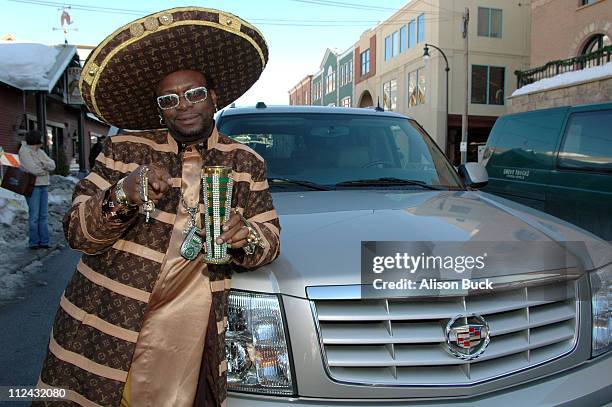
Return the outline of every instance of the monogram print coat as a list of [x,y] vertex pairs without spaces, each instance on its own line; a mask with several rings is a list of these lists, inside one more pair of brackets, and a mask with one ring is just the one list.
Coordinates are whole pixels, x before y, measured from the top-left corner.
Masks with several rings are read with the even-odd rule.
[[[58,404],[119,406],[150,298],[165,258],[179,205],[183,157],[181,149],[166,130],[127,133],[108,138],[92,172],[77,184],[73,197],[73,205],[64,218],[65,235],[71,247],[83,253],[72,278],[61,297],[38,385],[42,388],[56,387],[67,389],[67,401]],[[233,263],[227,266],[208,266],[212,298],[204,348],[206,359],[200,372],[195,405],[222,406],[226,397],[226,377],[227,363],[225,359],[224,338],[228,297],[232,272],[253,269],[270,262],[278,256],[280,227],[268,188],[265,163],[259,155],[249,148],[219,133],[215,130],[206,143],[199,148],[204,165],[224,165],[233,167],[234,188],[232,206],[242,212],[264,239],[264,243],[251,256],[236,248]],[[140,165],[154,163],[167,169],[172,178],[172,187],[160,200],[148,224],[143,213],[123,225],[105,222],[101,209],[105,191]]]

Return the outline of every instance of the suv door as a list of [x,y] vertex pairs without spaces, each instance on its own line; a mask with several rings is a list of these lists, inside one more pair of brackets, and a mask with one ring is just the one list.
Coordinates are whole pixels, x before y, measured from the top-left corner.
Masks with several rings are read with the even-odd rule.
[[572,109],[567,121],[556,159],[556,166],[550,174],[549,184],[546,190],[546,211],[583,228],[607,240],[612,240],[612,107],[609,103],[606,107],[594,110],[592,106]]
[[554,166],[554,156],[563,124],[568,108],[556,108],[508,115],[498,119],[492,131],[487,147],[491,155],[486,166],[489,176],[489,183],[483,190],[541,210],[545,210],[546,186],[549,180],[549,172]]

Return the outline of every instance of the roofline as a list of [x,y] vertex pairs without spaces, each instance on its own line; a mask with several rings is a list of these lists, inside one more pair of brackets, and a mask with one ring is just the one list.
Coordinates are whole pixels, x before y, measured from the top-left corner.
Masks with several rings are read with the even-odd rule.
[[338,59],[340,59],[348,55],[349,54],[353,53],[353,52],[355,48],[355,44],[352,45],[348,47],[344,52],[338,55]]
[[[70,45],[61,45],[62,48],[56,59],[55,63],[51,69],[50,74],[51,74],[48,87],[41,86],[39,87],[33,87],[29,86],[23,87],[19,86],[7,81],[0,81],[23,91],[45,91],[50,93],[55,85],[70,63],[77,52],[76,46]],[[57,47],[56,45],[51,47]]]
[[[50,79],[48,92],[50,93],[53,88],[72,60],[75,55],[77,54],[77,50],[76,46],[70,45],[62,45],[63,48],[60,52],[55,64],[50,72],[54,72],[53,76]],[[64,59],[59,58],[64,54]]]
[[[431,7],[434,11],[436,10],[440,10],[441,6],[438,4],[432,4],[425,2],[422,0],[410,0],[402,6],[386,19],[381,21],[368,30],[375,33],[379,31],[383,25],[387,25],[390,23],[394,23],[394,20],[400,15],[411,12],[417,12],[422,14],[427,13],[427,11],[421,10],[412,10],[418,5],[423,5]],[[360,37],[367,33],[368,29],[362,33]],[[400,24],[398,23],[395,21],[396,24]]]
[[313,75],[309,74],[310,75],[307,75],[303,78],[287,92],[291,94],[293,92],[297,91],[298,88],[304,86],[306,82],[311,81],[312,81],[312,79]]
[[353,53],[356,47],[356,43],[350,45],[347,49],[341,52],[336,52],[337,50],[327,47],[323,57],[321,61],[319,71],[314,74],[309,74],[290,90],[289,93],[295,90],[298,86],[302,85],[303,81],[310,77],[311,82],[315,77],[320,75],[324,72],[323,68],[324,64],[327,59],[329,54],[332,53],[336,56],[337,63],[342,58],[348,55]]
[[2,83],[12,87],[18,90],[24,91],[28,89],[24,89],[9,81],[1,80],[0,79],[0,83]]
[[334,54],[336,57],[336,59],[338,55],[335,51],[328,47],[325,52],[320,64],[320,71],[323,72],[324,68],[325,62],[328,58],[329,53],[330,54]]

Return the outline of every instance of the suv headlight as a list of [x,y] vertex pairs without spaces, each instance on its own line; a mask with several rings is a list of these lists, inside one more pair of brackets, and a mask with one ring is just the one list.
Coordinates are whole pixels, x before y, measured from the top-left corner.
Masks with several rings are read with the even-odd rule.
[[283,314],[278,296],[232,290],[229,295],[228,308],[228,326],[225,337],[226,354],[228,362],[227,381],[229,390],[277,395],[294,395],[290,358],[286,338]]
[[600,270],[596,271],[590,273],[590,278],[592,301],[592,356],[594,357],[602,354],[612,349],[612,312],[611,308],[612,304],[612,265],[608,265]]

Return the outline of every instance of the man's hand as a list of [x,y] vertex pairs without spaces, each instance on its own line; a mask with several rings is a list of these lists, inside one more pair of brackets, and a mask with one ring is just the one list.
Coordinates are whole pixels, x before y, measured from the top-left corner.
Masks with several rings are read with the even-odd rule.
[[230,218],[222,227],[223,233],[217,238],[216,243],[221,245],[225,242],[230,244],[232,248],[241,248],[247,245],[247,239],[249,232],[248,228],[245,225],[240,215],[232,211]]
[[[154,202],[157,205],[162,196],[171,188],[171,175],[164,169],[159,167],[154,164],[149,164],[145,166],[149,168],[148,177],[148,198]],[[127,176],[123,184],[126,195],[130,203],[140,205],[144,203],[141,198],[140,193],[142,189],[140,178],[140,173],[143,166],[141,166]]]

